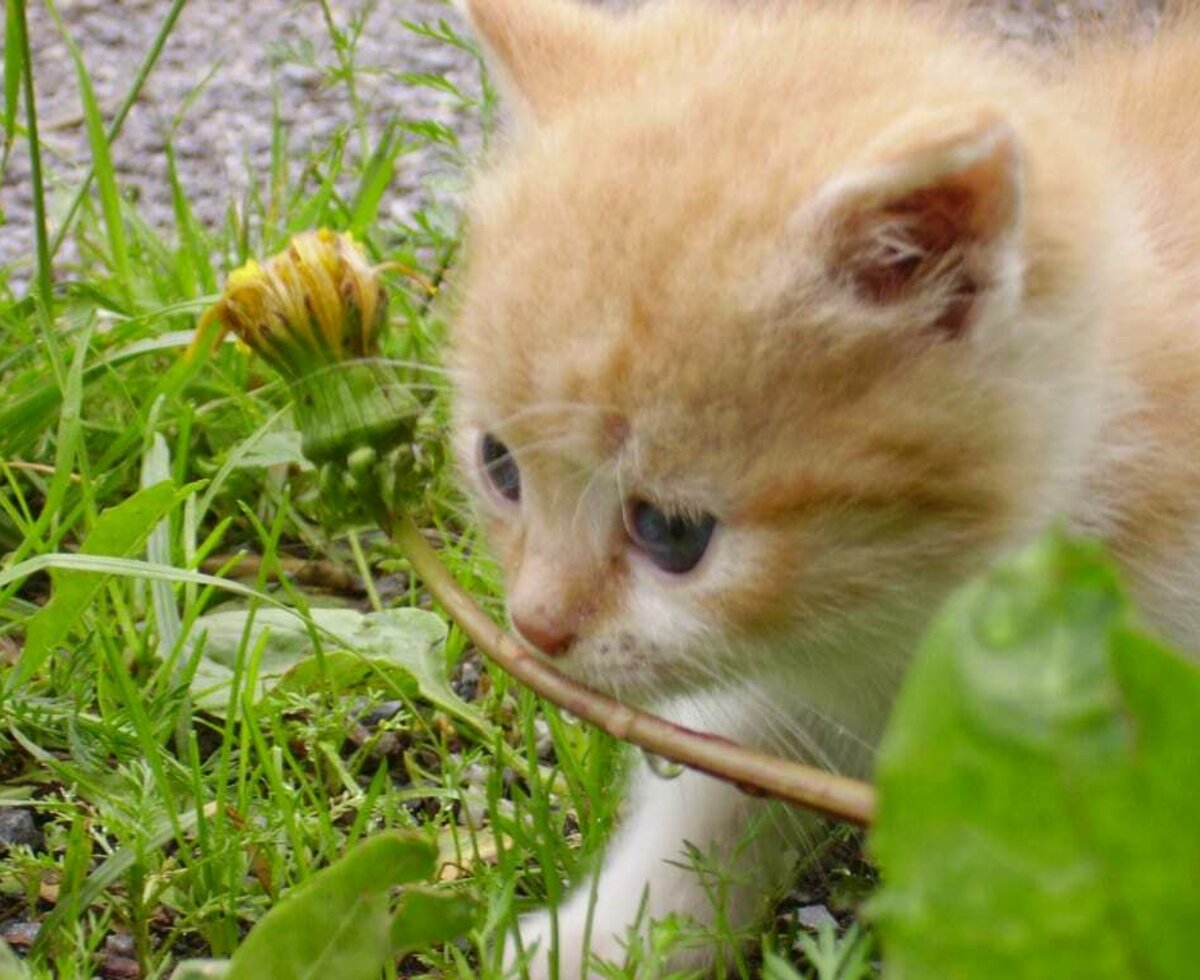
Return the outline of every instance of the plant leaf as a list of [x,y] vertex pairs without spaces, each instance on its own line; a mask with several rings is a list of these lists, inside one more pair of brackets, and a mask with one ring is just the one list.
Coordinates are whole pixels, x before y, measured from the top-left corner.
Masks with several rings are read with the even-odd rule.
[[4,70],[3,149],[0,153],[0,174],[5,170],[15,135],[17,113],[19,102],[21,77],[24,70],[22,47],[20,41],[22,27],[17,21],[19,15],[17,2],[6,2],[5,7],[5,19]]
[[391,940],[394,955],[398,956],[450,942],[470,931],[476,923],[479,904],[475,898],[460,891],[449,891],[426,887],[413,886],[405,889],[396,907],[391,928]]
[[196,705],[214,714],[223,714],[229,705],[228,686],[234,676],[238,656],[256,648],[265,631],[271,633],[263,652],[253,699],[258,700],[275,690],[312,690],[324,678],[334,677],[340,686],[351,686],[381,669],[410,682],[406,692],[410,696],[419,695],[432,705],[486,733],[490,724],[473,706],[459,698],[447,680],[442,649],[446,634],[445,622],[434,614],[420,609],[400,608],[365,614],[351,609],[312,609],[307,616],[320,631],[325,655],[318,662],[311,629],[290,610],[258,609],[248,630],[249,610],[218,611],[198,618],[192,636],[207,635],[192,685]]
[[337,978],[341,980],[376,980],[392,953],[389,892],[393,886],[430,878],[435,868],[437,848],[423,837],[412,833],[390,832],[369,839],[289,893],[277,906],[267,913],[233,955],[226,980],[259,980],[266,977],[284,977],[294,980]]
[[1195,973],[1195,929],[1200,916],[1200,821],[1196,819],[1200,758],[1193,745],[1200,726],[1200,670],[1134,630],[1114,573],[1095,547],[1054,538],[1044,541],[961,592],[941,615],[910,673],[878,759],[879,815],[872,842],[886,885],[873,904],[891,977],[1022,978],[1028,977],[1175,978]]
[[[17,668],[10,677],[10,689],[17,689],[34,675],[56,644],[62,641],[81,617],[104,584],[104,575],[85,572],[54,571],[52,575],[53,591],[50,601],[30,619],[27,626],[25,647]],[[152,530],[191,489],[180,491],[168,480],[143,489],[121,503],[102,512],[79,549],[80,555],[125,557],[140,550]]]

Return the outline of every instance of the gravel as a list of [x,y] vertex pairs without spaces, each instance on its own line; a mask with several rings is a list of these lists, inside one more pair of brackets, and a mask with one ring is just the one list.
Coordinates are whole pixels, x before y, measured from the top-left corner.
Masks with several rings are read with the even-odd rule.
[[[124,191],[136,199],[140,216],[153,227],[170,230],[174,223],[165,149],[168,138],[174,146],[181,181],[201,222],[212,228],[224,220],[230,203],[240,201],[252,175],[264,176],[270,167],[275,97],[288,132],[293,176],[308,155],[323,148],[355,115],[346,87],[323,70],[337,64],[319,1],[315,0],[192,0],[186,5],[140,98],[129,115],[112,153]],[[449,45],[416,35],[403,22],[435,22],[442,17],[464,29],[456,11],[438,0],[329,1],[334,21],[344,31],[358,15],[366,17],[355,55],[357,88],[375,135],[392,119],[437,122],[469,136],[474,126],[452,96],[401,82],[404,72],[444,74],[470,94],[478,93],[477,70],[471,58]],[[63,214],[91,160],[74,72],[65,42],[39,2],[29,6],[40,127],[45,147],[52,221]],[[58,0],[65,26],[82,50],[103,116],[111,120],[125,97],[169,7],[165,0]],[[0,239],[0,264],[33,262],[32,193],[24,146],[18,142],[0,188],[0,207],[7,221]],[[449,173],[447,160],[427,148],[404,157],[388,199],[389,216],[403,219],[432,177]]]
[[[176,151],[181,179],[200,221],[212,228],[245,191],[251,175],[263,175],[270,167],[274,94],[289,132],[289,156],[295,174],[306,155],[327,145],[336,132],[354,120],[346,87],[321,70],[336,63],[319,0],[190,0],[172,34],[157,66],[112,151],[124,191],[137,200],[140,216],[155,228],[169,231],[174,224],[164,148],[169,137]],[[403,22],[445,19],[462,31],[458,12],[440,0],[328,0],[335,23],[343,29],[359,16],[365,19],[356,54],[356,83],[374,133],[391,120],[431,120],[454,128],[469,147],[478,145],[477,121],[451,96],[403,83],[403,73],[444,73],[467,93],[478,92],[477,68],[462,50],[414,34]],[[52,225],[63,214],[90,160],[76,83],[66,44],[40,3],[28,5],[41,126],[46,152]],[[169,6],[165,0],[58,0],[65,26],[83,51],[101,109],[110,120],[124,98]],[[976,27],[1029,49],[1068,36],[1082,23],[1108,17],[1124,0],[975,0],[969,18]],[[33,261],[32,194],[24,146],[18,141],[0,187],[0,210],[6,222],[0,235],[0,265],[14,264],[13,281],[27,279]],[[458,167],[427,147],[404,158],[385,204],[385,216],[401,220],[431,195],[452,202],[463,180]],[[1130,29],[1148,33],[1162,0],[1138,0]],[[59,261],[67,266],[73,254],[68,246]]]

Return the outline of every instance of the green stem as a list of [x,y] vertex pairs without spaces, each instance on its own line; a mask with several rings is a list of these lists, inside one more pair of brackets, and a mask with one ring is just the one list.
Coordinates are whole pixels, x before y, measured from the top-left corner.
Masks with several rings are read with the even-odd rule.
[[638,710],[576,683],[527,653],[518,642],[499,627],[450,574],[412,520],[405,515],[392,527],[392,536],[432,595],[486,656],[540,696],[622,740],[660,756],[734,784],[750,793],[765,794],[865,827],[871,823],[875,810],[875,791],[870,784],[753,750],[719,737],[689,730]]
[[48,317],[53,317],[53,282],[51,268],[52,253],[48,240],[42,162],[38,129],[32,58],[29,39],[25,0],[9,0],[15,4],[16,15],[13,25],[19,34],[17,40],[23,64],[23,83],[27,122],[27,137],[29,146],[37,259],[37,290]]
[[372,609],[377,612],[382,612],[384,607],[374,582],[370,566],[365,557],[357,532],[349,531],[348,537],[353,557]]

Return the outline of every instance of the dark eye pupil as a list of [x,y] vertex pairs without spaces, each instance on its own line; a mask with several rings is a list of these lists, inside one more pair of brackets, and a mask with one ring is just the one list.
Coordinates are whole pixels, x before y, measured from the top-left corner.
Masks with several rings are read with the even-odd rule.
[[519,469],[507,446],[488,432],[482,437],[480,451],[483,468],[488,480],[500,495],[513,502],[520,499],[520,476]]
[[693,517],[669,514],[646,501],[633,501],[630,512],[630,534],[635,544],[660,568],[671,573],[682,574],[694,568],[705,554],[716,523],[715,518],[707,514]]

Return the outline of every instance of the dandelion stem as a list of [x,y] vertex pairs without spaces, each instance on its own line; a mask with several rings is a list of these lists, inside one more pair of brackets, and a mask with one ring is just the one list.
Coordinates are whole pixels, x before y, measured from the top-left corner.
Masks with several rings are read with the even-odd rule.
[[870,825],[875,811],[875,791],[870,784],[749,749],[720,737],[693,731],[629,706],[587,688],[532,657],[488,615],[456,581],[411,519],[404,515],[393,526],[391,535],[433,596],[487,657],[542,697],[616,737],[662,757],[732,783],[747,792],[768,795],[862,826]]

